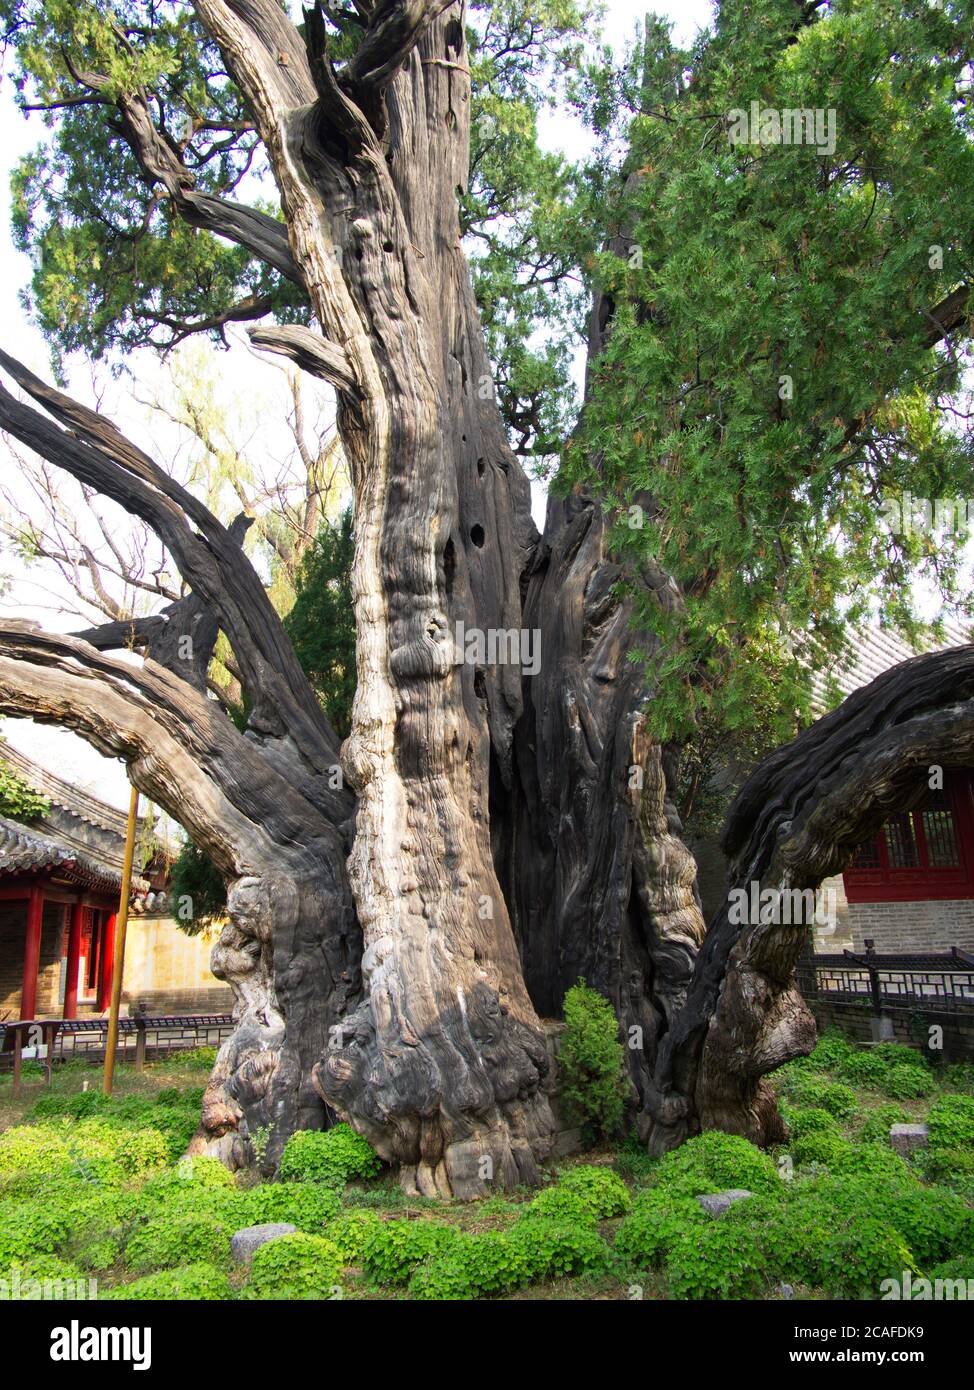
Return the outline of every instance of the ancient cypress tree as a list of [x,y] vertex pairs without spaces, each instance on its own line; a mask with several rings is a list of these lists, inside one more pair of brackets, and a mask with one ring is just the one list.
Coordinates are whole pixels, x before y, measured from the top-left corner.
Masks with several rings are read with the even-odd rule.
[[[134,783],[179,819],[228,880],[229,919],[213,963],[237,994],[237,1024],[206,1089],[199,1146],[244,1165],[253,1128],[271,1125],[270,1162],[293,1128],[321,1126],[329,1109],[351,1122],[420,1192],[470,1196],[532,1180],[552,1141],[542,1024],[580,974],[612,999],[623,1026],[639,1131],[659,1150],[704,1124],[769,1139],[778,1121],[761,1077],[811,1044],[812,1022],[793,985],[803,928],[733,923],[724,909],[706,936],[673,802],[673,761],[648,717],[663,638],[631,629],[635,611],[681,612],[693,589],[650,554],[627,571],[609,534],[617,498],[596,479],[552,499],[543,538],[532,524],[527,476],[509,441],[508,423],[542,434],[552,420],[523,400],[532,373],[508,376],[505,421],[461,239],[477,190],[470,164],[471,58],[462,3],[392,0],[308,9],[299,28],[274,0],[194,0],[192,12],[153,4],[27,6],[3,0],[33,105],[44,105],[65,133],[56,156],[77,177],[45,224],[37,182],[57,181],[58,169],[26,168],[20,185],[21,235],[39,256],[34,305],[68,348],[99,334],[120,344],[269,316],[251,340],[332,384],[353,486],[357,688],[349,737],[339,742],[239,538],[107,421],[0,352],[0,366],[19,393],[0,387],[0,425],[18,440],[145,521],[165,544],[189,591],[158,620],[70,638],[9,621],[0,626],[0,711],[66,724],[127,765]],[[743,794],[728,831],[735,883],[805,887],[840,865],[898,795],[908,795],[924,758],[968,756],[972,659],[965,653],[922,662],[876,685],[765,765]],[[228,638],[248,701],[243,733],[204,691],[208,660],[219,631]],[[540,633],[541,670],[476,649],[458,661],[457,627],[480,634]],[[113,163],[114,222],[91,214],[83,169],[69,157],[87,140]],[[256,148],[275,178],[280,217],[241,199]],[[596,359],[612,339],[620,296],[601,292],[595,304],[590,350]],[[965,284],[932,317],[938,342],[965,321]],[[133,642],[146,656],[139,667],[110,653]],[[151,267],[134,310],[132,264]],[[500,36],[495,53],[518,53],[517,35]],[[493,346],[505,327],[485,306]]]

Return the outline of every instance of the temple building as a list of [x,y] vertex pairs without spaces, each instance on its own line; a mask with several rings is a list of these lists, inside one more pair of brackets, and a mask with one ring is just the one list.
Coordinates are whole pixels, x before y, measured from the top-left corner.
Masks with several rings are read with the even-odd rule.
[[[125,814],[41,767],[11,745],[0,739],[0,761],[44,797],[50,807],[44,815],[26,824],[0,816],[0,1020],[82,1017],[104,1013],[109,1007],[116,921],[120,898],[126,828]],[[231,1007],[231,992],[209,971],[209,955],[216,933],[185,934],[169,914],[166,891],[169,860],[153,843],[151,822],[143,816],[138,824],[136,864],[141,866],[132,880],[122,1012],[137,1009],[148,1014],[210,1012]]]

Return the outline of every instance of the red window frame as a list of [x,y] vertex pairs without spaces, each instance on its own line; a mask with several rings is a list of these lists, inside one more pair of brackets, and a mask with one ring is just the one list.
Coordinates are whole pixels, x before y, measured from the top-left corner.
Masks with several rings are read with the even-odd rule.
[[946,773],[944,788],[952,818],[959,863],[951,866],[931,865],[922,814],[923,804],[910,814],[918,856],[917,865],[898,866],[890,862],[885,826],[870,844],[879,862],[875,868],[853,867],[843,872],[846,896],[849,903],[974,899],[974,776],[970,771]]

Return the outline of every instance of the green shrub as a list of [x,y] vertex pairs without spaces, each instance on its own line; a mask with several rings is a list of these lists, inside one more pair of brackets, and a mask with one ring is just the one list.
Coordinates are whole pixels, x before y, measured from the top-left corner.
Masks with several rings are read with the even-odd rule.
[[539,1218],[517,1222],[507,1234],[510,1242],[517,1248],[524,1263],[527,1282],[534,1282],[585,1274],[600,1273],[609,1265],[610,1249],[594,1229],[554,1218]]
[[711,1220],[694,1197],[670,1198],[665,1190],[652,1190],[637,1199],[631,1212],[621,1224],[616,1233],[614,1247],[617,1254],[635,1269],[643,1270],[661,1267],[676,1239],[691,1228],[705,1225]]
[[311,1234],[320,1233],[323,1226],[338,1216],[341,1210],[341,1197],[337,1190],[327,1185],[304,1182],[279,1182],[258,1185],[245,1193],[245,1205],[251,1224],[270,1222],[289,1222],[303,1232]]
[[882,1085],[881,1089],[892,1098],[901,1100],[922,1098],[933,1094],[937,1087],[936,1079],[927,1068],[915,1065],[897,1065],[890,1068]]
[[892,1104],[883,1104],[868,1112],[857,1136],[860,1142],[871,1142],[888,1143],[889,1130],[893,1125],[909,1122],[908,1112],[900,1106]]
[[901,1235],[922,1268],[945,1259],[950,1254],[974,1253],[974,1244],[969,1250],[965,1248],[971,1237],[971,1211],[957,1195],[944,1188],[904,1188],[885,1189],[879,1196],[878,1203],[883,1219]]
[[832,1234],[822,1250],[821,1263],[822,1271],[821,1282],[827,1292],[837,1297],[875,1299],[880,1296],[882,1281],[888,1278],[901,1278],[905,1270],[918,1273],[913,1256],[900,1234],[889,1225],[867,1216],[852,1226],[839,1229]]
[[226,1264],[230,1255],[230,1233],[211,1216],[202,1214],[168,1217],[149,1222],[138,1230],[127,1243],[125,1250],[125,1261],[135,1272],[147,1272],[203,1262],[218,1265]]
[[974,1149],[974,1097],[959,1095],[946,1095],[940,1097],[931,1107],[927,1121],[929,1128],[929,1144],[932,1149],[963,1149],[970,1146]]
[[381,1285],[406,1284],[414,1268],[429,1258],[442,1255],[453,1245],[458,1234],[454,1228],[444,1224],[423,1220],[395,1220],[380,1223],[364,1237],[362,1251],[362,1262],[366,1275],[375,1283]]
[[234,1295],[226,1273],[210,1264],[200,1263],[181,1268],[159,1271],[127,1284],[119,1285],[109,1290],[99,1290],[99,1299],[146,1301],[162,1300],[205,1301],[230,1300]]
[[491,1297],[516,1289],[528,1281],[528,1266],[518,1243],[499,1232],[487,1232],[480,1234],[458,1234],[447,1250],[425,1262],[414,1271],[409,1283],[410,1296],[417,1299],[454,1299]]
[[910,1181],[912,1176],[908,1164],[886,1143],[869,1142],[846,1146],[833,1161],[831,1168],[834,1173],[874,1178],[883,1182],[895,1182]]
[[83,1269],[97,1273],[111,1269],[120,1261],[122,1249],[120,1241],[110,1236],[103,1236],[85,1243],[76,1255],[77,1264]]
[[925,1177],[933,1181],[951,1181],[968,1182],[974,1178],[974,1148],[959,1147],[933,1147],[925,1151],[921,1151],[914,1157],[914,1161]]
[[812,1107],[793,1110],[787,1114],[787,1123],[792,1138],[798,1138],[804,1135],[818,1132],[839,1133],[836,1118],[826,1109]]
[[543,1190],[522,1209],[520,1220],[549,1219],[572,1223],[581,1226],[596,1226],[598,1218],[592,1205],[584,1200],[580,1194],[559,1186]]
[[820,1285],[823,1274],[823,1258],[826,1245],[833,1235],[833,1222],[821,1204],[804,1205],[798,1201],[782,1205],[757,1233],[769,1277],[812,1287]]
[[780,1193],[781,1181],[771,1158],[744,1138],[715,1131],[709,1131],[688,1140],[679,1148],[663,1156],[656,1169],[656,1186],[680,1189],[682,1195],[692,1196],[732,1188],[742,1188],[753,1192]]
[[854,1092],[848,1085],[824,1081],[812,1076],[806,1076],[798,1079],[792,1089],[793,1096],[804,1107],[823,1109],[838,1119],[846,1118],[854,1114],[858,1108],[858,1102]]
[[581,981],[567,991],[564,1001],[565,1028],[561,1038],[558,1056],[561,1100],[569,1123],[580,1126],[587,1142],[593,1142],[601,1136],[614,1136],[621,1126],[627,1091],[624,1049],[618,1038],[618,1022],[610,1002]]
[[340,1296],[342,1261],[340,1251],[331,1241],[322,1236],[299,1232],[278,1237],[260,1246],[254,1253],[246,1293],[247,1298],[289,1300],[317,1300]]
[[360,1264],[363,1255],[366,1236],[381,1222],[374,1212],[363,1209],[351,1209],[343,1213],[328,1223],[325,1234],[340,1252],[343,1265]]
[[974,1256],[970,1255],[957,1256],[938,1265],[930,1271],[928,1277],[932,1280],[940,1279],[946,1281],[963,1280],[969,1290],[974,1279]]
[[217,1049],[213,1047],[199,1047],[180,1053],[179,1060],[181,1066],[190,1069],[209,1072],[213,1069],[216,1061]]
[[620,1177],[609,1168],[590,1165],[580,1165],[560,1174],[557,1188],[575,1194],[589,1209],[598,1221],[622,1215],[630,1207],[632,1199],[628,1189]]
[[63,1211],[39,1201],[32,1201],[11,1205],[0,1214],[0,1269],[22,1261],[29,1256],[37,1254],[51,1254],[66,1241],[71,1229],[70,1221]]
[[[4,1269],[3,1277],[12,1283],[15,1275],[19,1282],[18,1299],[25,1300],[51,1296],[57,1298],[77,1296],[81,1298],[94,1297],[88,1288],[89,1275],[73,1263],[66,1261],[59,1256],[47,1254],[34,1254],[21,1263]],[[31,1281],[38,1281],[42,1286],[49,1280],[55,1286],[47,1292],[27,1287]],[[74,1288],[56,1287],[69,1282]],[[82,1289],[76,1287],[80,1282]]]
[[165,1164],[168,1154],[165,1137],[156,1129],[124,1129],[99,1119],[84,1119],[78,1122],[62,1119],[29,1126],[13,1127],[0,1134],[0,1176],[15,1174],[24,1190],[40,1190],[52,1179],[77,1177],[90,1182],[120,1184],[147,1174]]
[[757,1232],[754,1228],[743,1223],[729,1223],[718,1217],[696,1225],[677,1234],[670,1245],[665,1264],[665,1273],[671,1297],[678,1299],[738,1299],[760,1297],[766,1286],[765,1267]]
[[839,1134],[828,1131],[814,1131],[795,1138],[790,1147],[790,1152],[796,1164],[803,1166],[811,1164],[819,1164],[830,1168],[841,1161],[842,1157],[852,1149],[852,1145]]
[[838,1069],[847,1057],[856,1054],[856,1048],[840,1033],[832,1028],[823,1033],[807,1062],[808,1068],[821,1071],[830,1071]]
[[353,1178],[369,1179],[379,1173],[380,1161],[369,1143],[344,1123],[325,1131],[302,1130],[290,1135],[281,1158],[279,1177],[283,1180],[329,1183],[340,1186]]

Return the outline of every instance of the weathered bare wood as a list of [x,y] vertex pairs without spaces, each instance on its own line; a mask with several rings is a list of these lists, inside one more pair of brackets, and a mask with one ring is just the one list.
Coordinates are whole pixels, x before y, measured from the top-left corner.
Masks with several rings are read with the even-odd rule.
[[227,878],[229,922],[213,952],[213,972],[232,985],[236,997],[234,1034],[224,1043],[207,1092],[197,1149],[218,1153],[235,1167],[254,1161],[247,1141],[257,1128],[271,1128],[268,1161],[273,1163],[293,1128],[322,1126],[325,1115],[311,1082],[312,1067],[358,992],[360,946],[344,866],[346,848],[337,829],[287,776],[277,773],[258,744],[240,735],[219,705],[152,661],[139,666],[103,655],[79,639],[42,632],[32,625],[8,621],[0,624],[0,711],[74,729],[107,756],[125,758],[132,783],[181,822]]

